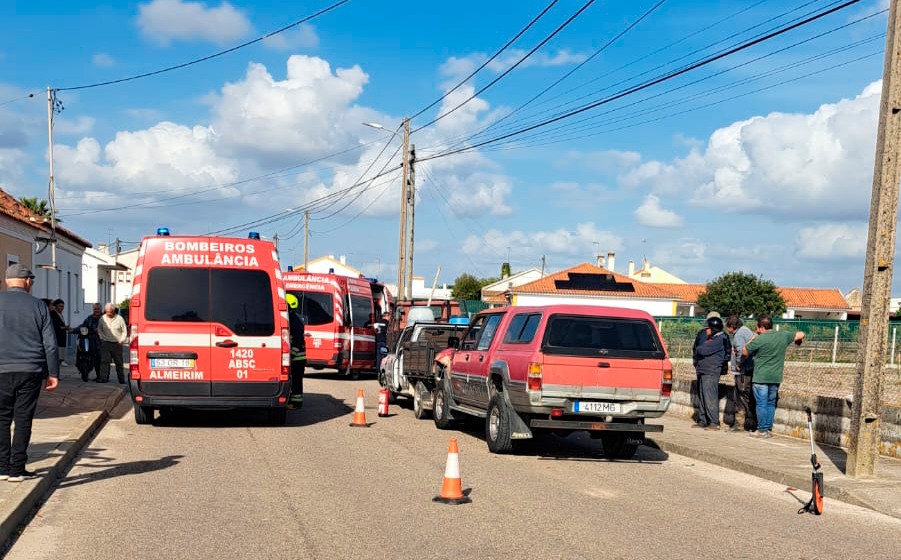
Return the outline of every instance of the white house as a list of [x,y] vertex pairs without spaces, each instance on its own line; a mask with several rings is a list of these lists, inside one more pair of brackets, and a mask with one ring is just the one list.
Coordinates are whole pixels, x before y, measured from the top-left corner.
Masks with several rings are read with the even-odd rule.
[[[431,297],[432,301],[444,301],[453,299],[452,294],[452,289],[445,284],[437,284],[433,294],[431,284],[425,285],[425,278],[421,276],[414,276],[412,280],[412,298],[415,300],[427,300]],[[397,285],[386,283],[385,286],[397,300]]]
[[486,286],[481,289],[481,300],[493,307],[506,305],[509,302],[506,295],[509,290],[522,285],[530,283],[543,277],[542,272],[537,268],[532,268],[511,275]]
[[111,295],[112,302],[117,304],[128,298],[132,292],[133,273],[137,265],[137,261],[139,254],[139,247],[113,255],[114,261],[118,266],[113,276],[114,283]]
[[[82,260],[82,282],[84,297],[83,305],[85,317],[91,313],[93,304],[97,303],[102,305],[108,302],[116,304],[131,292],[120,292],[117,287],[116,280],[118,274],[126,272],[128,268],[116,262],[116,258],[103,250],[88,248],[84,253]],[[99,249],[105,249],[104,245]]]
[[[326,256],[311,260],[307,264],[306,270],[311,273],[324,274],[333,274],[350,277],[358,278],[363,275],[360,271],[348,265],[346,261],[346,257],[342,255],[336,260],[333,254]],[[301,271],[305,269],[303,264],[293,266],[293,271]]]

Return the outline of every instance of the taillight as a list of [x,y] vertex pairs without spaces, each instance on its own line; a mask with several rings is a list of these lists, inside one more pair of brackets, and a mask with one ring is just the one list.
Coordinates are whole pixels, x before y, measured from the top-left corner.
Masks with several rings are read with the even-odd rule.
[[290,350],[290,333],[288,328],[281,328],[282,348],[282,357],[280,381],[287,381],[289,378],[291,361]]
[[542,386],[542,363],[528,363],[527,384],[529,391],[540,391]]
[[138,343],[139,339],[136,325],[132,325],[131,327],[129,347],[129,368],[131,379],[140,379]]
[[673,377],[673,372],[672,368],[664,368],[662,374],[662,396],[671,396]]

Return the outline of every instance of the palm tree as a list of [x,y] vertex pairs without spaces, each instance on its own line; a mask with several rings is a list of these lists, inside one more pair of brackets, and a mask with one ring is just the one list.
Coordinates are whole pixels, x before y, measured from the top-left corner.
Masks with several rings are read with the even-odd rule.
[[[48,201],[37,197],[23,197],[19,199],[20,203],[38,216],[49,219],[52,216],[48,205]],[[57,223],[62,221],[58,218],[56,218]]]

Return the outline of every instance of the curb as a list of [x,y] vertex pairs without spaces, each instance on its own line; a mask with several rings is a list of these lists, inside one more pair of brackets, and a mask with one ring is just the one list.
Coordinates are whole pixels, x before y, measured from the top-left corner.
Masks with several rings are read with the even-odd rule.
[[123,386],[107,398],[104,410],[89,413],[80,426],[69,433],[68,437],[57,446],[56,450],[61,452],[54,464],[48,467],[46,472],[37,479],[20,483],[10,499],[0,509],[0,544],[5,545],[14,536],[21,526],[32,514],[35,507],[48,496],[59,478],[63,476],[79,453],[109,417],[110,413],[121,401],[128,391]]
[[[805,476],[794,475],[729,458],[713,453],[660,439],[649,438],[661,450],[706,462],[711,464],[765,479],[774,482],[801,489],[809,489],[810,481],[809,475]],[[866,508],[891,517],[900,518],[896,512],[884,510],[871,503],[857,497],[845,487],[838,485],[827,480],[825,486],[825,497],[860,507]]]

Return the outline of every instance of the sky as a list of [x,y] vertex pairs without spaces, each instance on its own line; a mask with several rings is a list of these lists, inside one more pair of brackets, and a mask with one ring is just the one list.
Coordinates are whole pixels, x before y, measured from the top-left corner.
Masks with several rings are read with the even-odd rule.
[[[47,87],[57,88],[63,110],[53,118],[56,204],[63,225],[98,245],[119,237],[126,250],[163,225],[176,234],[202,235],[231,228],[234,236],[247,236],[246,224],[276,217],[251,227],[268,239],[278,235],[283,262],[303,262],[302,213],[290,212],[330,194],[311,211],[310,255],[340,255],[367,274],[393,281],[397,262],[400,135],[362,125],[373,122],[393,131],[408,117],[443,98],[410,122],[416,151],[415,274],[449,284],[462,272],[494,277],[508,258],[514,271],[539,266],[543,256],[550,273],[615,251],[617,273],[647,260],[689,282],[704,283],[732,270],[758,274],[783,286],[850,289],[862,284],[885,40],[887,0],[864,1],[675,77],[619,97],[615,95],[837,4],[830,0],[678,0],[595,1],[531,55],[525,56],[587,3],[583,0],[561,0],[470,80],[451,90],[541,13],[551,1],[443,3],[353,0],[304,24],[228,54],[172,72],[101,87],[69,89],[149,72],[206,56],[269,33],[329,5],[329,0],[292,2],[262,1],[29,2],[9,0],[0,4],[0,187],[15,195],[48,197]],[[595,107],[528,131],[522,129],[595,102]]]

